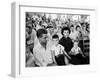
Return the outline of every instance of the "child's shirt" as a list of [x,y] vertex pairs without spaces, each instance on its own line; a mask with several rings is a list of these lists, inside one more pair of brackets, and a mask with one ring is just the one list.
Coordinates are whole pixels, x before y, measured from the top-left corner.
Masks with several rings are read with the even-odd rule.
[[53,45],[51,49],[53,52],[54,50],[55,56],[57,56],[60,54],[63,54],[64,48],[62,45],[58,44],[57,46]]
[[80,53],[79,51],[81,50],[80,47],[75,48],[74,46],[71,50],[72,53],[73,51],[74,55],[76,55]]

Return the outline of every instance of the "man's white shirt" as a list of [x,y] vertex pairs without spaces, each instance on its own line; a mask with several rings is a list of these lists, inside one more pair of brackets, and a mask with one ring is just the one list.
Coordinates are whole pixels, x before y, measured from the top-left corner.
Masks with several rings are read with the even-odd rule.
[[[42,46],[41,45],[39,42],[33,49],[33,53],[36,59],[36,64],[40,66],[46,66],[49,64],[53,63],[51,52],[50,46],[49,48],[48,45],[46,49]],[[41,64],[42,64],[43,65],[41,65]]]

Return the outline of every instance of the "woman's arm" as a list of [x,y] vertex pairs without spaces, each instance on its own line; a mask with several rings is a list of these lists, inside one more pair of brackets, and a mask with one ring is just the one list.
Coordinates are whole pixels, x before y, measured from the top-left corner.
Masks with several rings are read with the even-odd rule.
[[66,50],[63,50],[63,52],[66,56],[67,57],[70,59],[72,58],[64,51]]

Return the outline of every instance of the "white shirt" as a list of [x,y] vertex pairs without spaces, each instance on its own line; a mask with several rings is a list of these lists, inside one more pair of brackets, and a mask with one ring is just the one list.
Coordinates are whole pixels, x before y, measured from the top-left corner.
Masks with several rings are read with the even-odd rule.
[[58,44],[57,46],[53,45],[51,49],[53,52],[54,50],[55,56],[56,56],[60,54],[63,54],[64,48],[62,45]]
[[78,52],[81,50],[80,47],[76,47],[78,48],[73,47],[71,50],[75,55],[80,53]]
[[[46,66],[54,61],[52,60],[51,49],[48,46],[46,50],[43,46],[42,47],[40,43],[39,43],[33,48],[33,53],[36,59],[38,59],[36,60],[36,64],[40,66]],[[40,64],[40,63],[42,63]],[[41,65],[42,64],[42,65]]]

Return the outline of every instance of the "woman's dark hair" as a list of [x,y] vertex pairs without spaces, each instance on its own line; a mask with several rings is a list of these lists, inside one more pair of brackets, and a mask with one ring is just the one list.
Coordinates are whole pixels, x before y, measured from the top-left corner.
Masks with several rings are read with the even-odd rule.
[[47,34],[47,30],[45,29],[38,29],[36,35],[37,35],[37,39],[38,38],[42,37],[43,34]]
[[63,27],[61,31],[62,36],[64,34],[62,33],[66,30],[68,30],[70,35],[70,28],[68,27]]
[[58,38],[60,37],[56,34],[55,33],[52,37],[53,39]]

